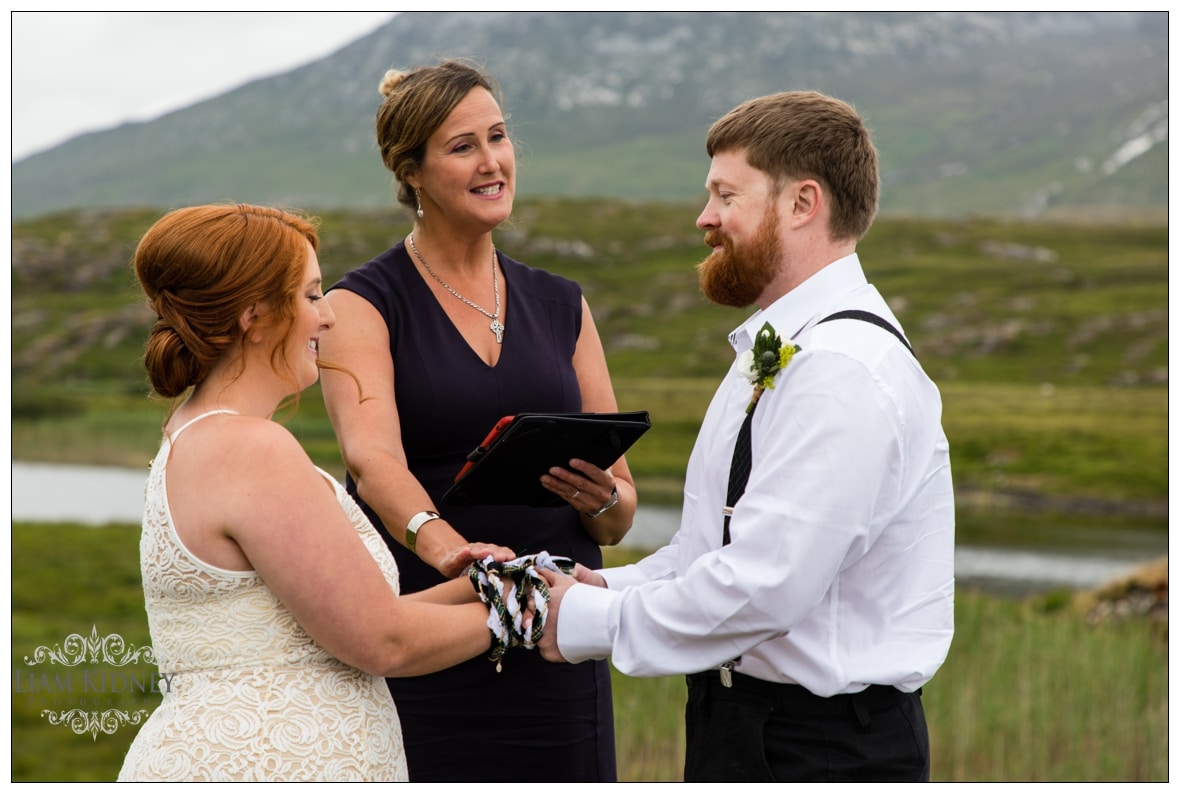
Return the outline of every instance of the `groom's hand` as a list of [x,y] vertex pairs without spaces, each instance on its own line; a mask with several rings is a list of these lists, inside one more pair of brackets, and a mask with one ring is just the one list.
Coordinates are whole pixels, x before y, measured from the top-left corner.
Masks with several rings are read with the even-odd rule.
[[545,620],[544,631],[538,643],[538,649],[544,659],[551,662],[565,662],[557,644],[559,614],[561,601],[566,591],[577,582],[574,578],[556,571],[544,569],[539,571],[546,581],[549,589],[548,613]]
[[602,575],[580,563],[576,563],[573,575],[577,582],[598,587],[606,588],[606,581]]

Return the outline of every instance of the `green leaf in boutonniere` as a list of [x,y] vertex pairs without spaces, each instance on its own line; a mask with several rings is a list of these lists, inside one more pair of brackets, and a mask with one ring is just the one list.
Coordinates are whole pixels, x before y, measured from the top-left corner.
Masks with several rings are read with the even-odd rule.
[[753,349],[742,353],[738,362],[738,371],[754,385],[754,392],[745,412],[750,413],[765,390],[774,388],[774,377],[788,365],[795,353],[801,349],[791,341],[785,344],[769,323],[765,323],[755,337]]

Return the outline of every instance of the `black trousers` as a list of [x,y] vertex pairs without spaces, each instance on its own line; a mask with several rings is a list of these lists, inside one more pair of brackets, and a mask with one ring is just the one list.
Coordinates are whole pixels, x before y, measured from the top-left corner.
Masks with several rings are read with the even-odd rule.
[[688,698],[686,708],[686,752],[684,778],[686,782],[927,782],[930,776],[929,741],[920,692],[904,693],[894,687],[873,686],[861,693],[826,698],[815,696],[799,685],[775,684],[735,673],[731,689],[721,685],[717,670],[688,676]]

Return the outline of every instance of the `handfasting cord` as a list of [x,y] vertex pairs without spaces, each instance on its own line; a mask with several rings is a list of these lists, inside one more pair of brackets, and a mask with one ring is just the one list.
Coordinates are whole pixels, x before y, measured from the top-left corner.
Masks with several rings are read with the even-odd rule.
[[[553,556],[544,551],[537,554],[523,556],[508,562],[498,563],[490,556],[469,566],[469,577],[482,602],[489,606],[488,626],[493,636],[493,645],[489,658],[496,663],[497,673],[502,669],[502,658],[509,647],[521,647],[532,649],[541,638],[548,610],[549,592],[547,583],[538,570],[546,569],[572,575],[575,562],[569,558]],[[534,617],[527,635],[524,620],[531,596],[533,600]]]

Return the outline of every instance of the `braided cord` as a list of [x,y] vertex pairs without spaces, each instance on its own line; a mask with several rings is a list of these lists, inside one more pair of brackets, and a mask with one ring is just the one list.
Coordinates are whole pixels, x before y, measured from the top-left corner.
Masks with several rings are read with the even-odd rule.
[[[545,580],[539,571],[545,569],[570,574],[574,571],[574,560],[541,552],[534,555],[527,555],[505,563],[498,563],[490,556],[470,566],[469,577],[482,602],[489,606],[488,624],[494,643],[488,658],[496,663],[498,673],[502,669],[502,658],[509,647],[535,648],[542,635],[548,611],[549,591]],[[530,627],[525,627],[525,619],[531,597],[535,612]]]

